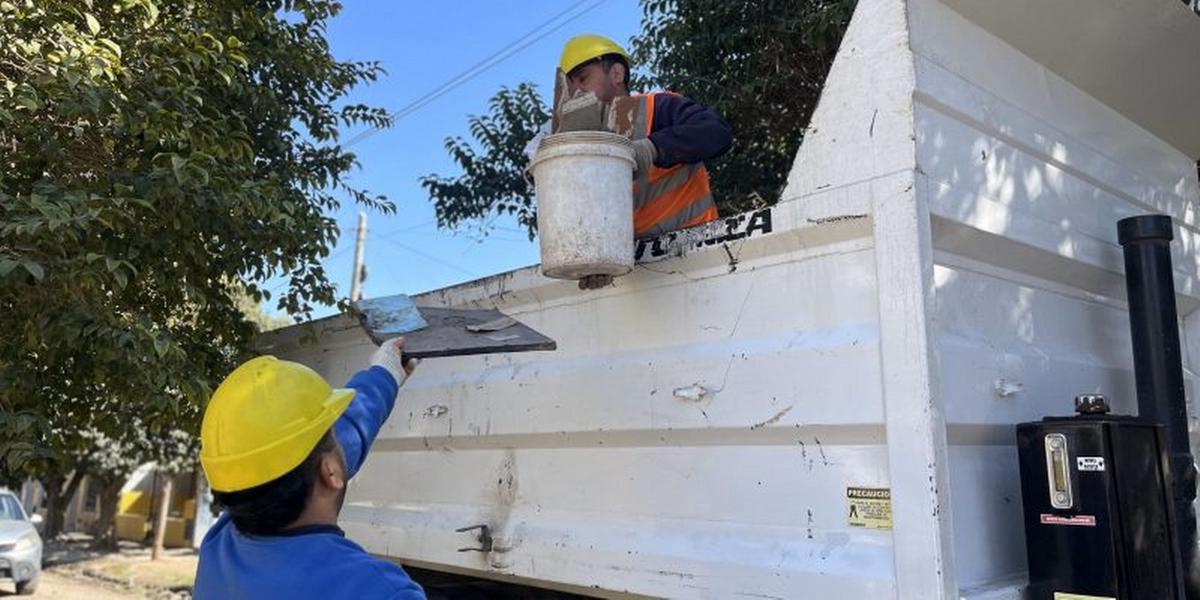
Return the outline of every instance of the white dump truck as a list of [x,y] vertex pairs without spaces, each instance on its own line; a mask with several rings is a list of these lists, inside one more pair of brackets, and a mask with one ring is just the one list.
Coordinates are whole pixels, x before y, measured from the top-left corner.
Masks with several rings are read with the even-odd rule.
[[[498,308],[557,341],[557,351],[427,360],[405,388],[347,498],[341,526],[368,551],[418,569],[601,597],[998,599],[1023,597],[1027,570],[1014,424],[1069,412],[1076,393],[1105,393],[1118,413],[1137,414],[1122,260],[1115,224],[1120,217],[1159,212],[1174,219],[1174,272],[1188,390],[1192,398],[1200,363],[1200,204],[1200,17],[1178,0],[860,0],[778,205],[636,244],[637,268],[608,288],[585,293],[532,267],[415,296],[420,307]],[[263,350],[311,365],[336,384],[364,365],[374,347],[351,317],[334,317],[268,334]]]

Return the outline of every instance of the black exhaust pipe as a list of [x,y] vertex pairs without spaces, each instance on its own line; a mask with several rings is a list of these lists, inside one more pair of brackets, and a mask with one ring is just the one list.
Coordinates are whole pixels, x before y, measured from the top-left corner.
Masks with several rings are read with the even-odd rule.
[[1145,215],[1123,219],[1118,222],[1118,240],[1123,248],[1139,416],[1164,424],[1173,484],[1175,522],[1185,573],[1185,586],[1188,600],[1200,600],[1200,565],[1197,561],[1197,523],[1193,503],[1196,497],[1197,473],[1188,437],[1188,424],[1170,244],[1174,236],[1171,218],[1165,215]]

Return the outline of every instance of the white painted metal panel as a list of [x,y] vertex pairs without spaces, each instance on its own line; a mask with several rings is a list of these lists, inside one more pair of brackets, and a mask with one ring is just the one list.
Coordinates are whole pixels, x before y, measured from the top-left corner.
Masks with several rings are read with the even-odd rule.
[[[1193,156],[1200,154],[1200,121],[1177,118],[1195,110],[1194,99],[1200,95],[1200,22],[1183,1],[1080,0],[1007,0],[1000,2],[985,0],[947,0],[947,4],[971,21],[1020,51],[1150,132]],[[1132,140],[1113,138],[1125,153],[1138,147]],[[1026,76],[1036,76],[1035,70],[1021,69]],[[1021,81],[1017,88],[1038,89]],[[1010,70],[1002,67],[992,67],[993,72]]]
[[[1150,123],[1137,123],[1029,56],[1039,49],[1009,43],[1044,44],[1047,27],[1061,28],[1058,44],[1097,47],[1099,40],[1081,40],[1066,34],[1071,28],[1134,6],[1129,3],[991,3],[991,8],[971,1],[910,1],[916,69],[914,116],[919,179],[925,181],[933,222],[937,332],[950,459],[957,575],[964,596],[974,598],[1019,598],[1025,563],[1013,424],[1051,414],[1070,414],[1072,396],[1090,391],[1108,394],[1117,413],[1136,414],[1121,252],[1116,242],[1116,220],[1153,211],[1171,215],[1178,225],[1173,250],[1181,315],[1197,314],[1197,184],[1195,160],[1148,131]],[[1019,32],[991,21],[1000,6],[1012,16],[1019,10],[1046,18],[1020,18],[1030,31]],[[1070,72],[1101,92],[1112,87],[1097,73]],[[1168,27],[1200,31],[1200,21],[1180,10],[1186,20]],[[1107,64],[1104,77],[1114,80],[1136,75]],[[989,21],[990,31],[946,6]],[[1180,118],[1165,107],[1153,125]],[[1081,20],[1069,23],[1062,15],[1070,4]],[[1169,75],[1146,68],[1166,86]],[[1121,51],[1112,43],[1099,54]]]
[[[589,295],[525,271],[417,299],[420,304],[494,305],[559,341],[557,352],[427,360],[407,386],[349,495],[342,526],[370,551],[423,565],[605,591],[673,597],[793,596],[800,587],[822,595],[893,596],[893,559],[889,532],[852,529],[845,523],[845,487],[889,485],[880,388],[875,270],[868,218],[836,220],[800,210],[822,205],[817,201],[775,208],[772,220],[791,229],[693,253],[687,257],[644,265],[613,288]],[[334,380],[347,378],[370,351],[369,343],[347,320],[333,320],[319,345],[298,346],[278,335],[273,351],[310,364]],[[498,548],[490,554],[456,552],[473,541],[454,529],[488,523]]]

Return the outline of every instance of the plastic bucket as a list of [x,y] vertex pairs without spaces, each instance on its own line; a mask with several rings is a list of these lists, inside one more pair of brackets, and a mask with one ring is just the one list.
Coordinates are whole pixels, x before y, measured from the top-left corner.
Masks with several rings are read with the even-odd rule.
[[605,132],[585,131],[550,135],[543,139],[531,164],[536,190],[542,273],[549,278],[578,279],[591,275],[625,275],[633,269],[633,222],[632,173],[635,162],[632,144],[625,136]]

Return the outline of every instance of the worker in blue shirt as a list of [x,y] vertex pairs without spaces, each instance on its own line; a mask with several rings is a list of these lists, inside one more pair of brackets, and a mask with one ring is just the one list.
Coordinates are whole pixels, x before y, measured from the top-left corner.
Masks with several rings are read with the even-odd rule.
[[234,370],[214,393],[205,413],[201,430],[201,462],[216,499],[225,511],[203,539],[193,594],[199,600],[339,598],[406,600],[425,599],[425,593],[399,565],[371,557],[361,546],[347,539],[336,523],[349,481],[361,466],[376,435],[391,412],[400,386],[416,366],[416,361],[402,362],[402,338],[383,344],[372,357],[371,366],[353,376],[344,389],[333,389],[320,375],[303,365],[266,356],[256,357]]

